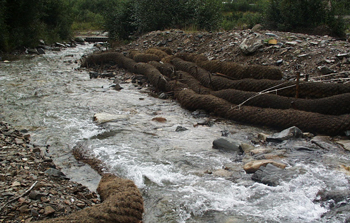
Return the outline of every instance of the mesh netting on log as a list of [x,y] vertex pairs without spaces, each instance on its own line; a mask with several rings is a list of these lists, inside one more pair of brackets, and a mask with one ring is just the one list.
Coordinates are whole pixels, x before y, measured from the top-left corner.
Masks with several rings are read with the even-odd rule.
[[191,110],[202,109],[215,114],[219,116],[243,123],[258,125],[269,126],[279,128],[287,128],[292,126],[296,126],[305,131],[334,135],[341,134],[350,129],[350,114],[348,114],[337,116],[327,115],[290,109],[284,110],[267,108],[263,109],[249,106],[243,106],[238,108],[233,104],[229,103],[225,100],[212,95],[202,95],[196,93],[190,89],[184,89],[180,91],[177,91],[175,95],[180,104],[185,108]]
[[[191,62],[185,61],[179,58],[174,58],[170,61],[175,67],[176,69],[186,71],[192,75],[202,83],[205,87],[212,88],[213,90],[234,89],[245,91],[258,92],[263,91],[267,89],[282,89],[275,92],[279,95],[289,97],[294,97],[296,93],[295,81],[262,80],[252,79],[233,80],[223,77],[219,75],[214,75],[202,68]],[[346,85],[333,83],[309,82],[300,82],[299,89],[299,98],[320,98],[327,97],[340,94],[350,93],[350,87]]]
[[149,54],[153,54],[157,56],[161,59],[169,55],[165,52],[159,49],[154,48],[150,48],[144,53]]
[[154,54],[144,53],[137,53],[139,54],[135,54],[133,58],[135,61],[136,62],[146,62],[144,63],[151,61],[160,61],[161,59],[160,57]]
[[169,55],[167,56],[161,60],[163,63],[171,63],[171,60],[176,57],[173,55]]
[[[244,123],[268,126],[279,128],[287,128],[291,126],[297,126],[304,131],[308,131],[332,135],[341,134],[345,131],[350,129],[350,114],[346,114],[337,116],[331,115],[327,115],[291,109],[281,110],[282,109],[261,108],[249,106],[242,106],[237,110],[237,106],[213,95],[208,95],[198,94],[189,88],[189,85],[177,80],[171,80],[162,75],[160,71],[150,64],[142,63],[137,63],[133,60],[125,57],[122,54],[116,53],[105,55],[93,55],[85,59],[87,65],[90,63],[94,64],[97,61],[103,63],[103,59],[110,61],[113,57],[117,65],[136,73],[143,74],[147,77],[153,86],[163,91],[174,91],[177,99],[183,107],[192,110],[199,109],[203,109],[225,118]],[[190,75],[186,78],[186,74],[182,73],[182,81],[192,82]],[[189,71],[197,69],[192,76],[199,75],[198,69],[191,65]],[[209,77],[208,84],[211,85],[213,80]],[[203,93],[196,87],[191,86],[198,92]],[[200,85],[197,81],[194,85]],[[266,86],[261,89],[266,90]],[[206,72],[205,76],[210,73]],[[227,82],[229,79],[224,78]]]
[[100,65],[109,63],[116,64],[116,62],[121,58],[119,57],[123,56],[122,54],[113,52],[108,52],[110,53],[103,53],[93,54],[87,57],[82,59],[81,64],[82,67],[87,67],[95,65]]
[[129,50],[127,54],[128,57],[132,59],[133,59],[135,55],[140,53],[140,51],[138,50]]
[[167,86],[168,79],[160,73],[160,71],[153,66],[149,64],[145,63],[138,63],[134,66],[135,68],[135,73],[137,73],[145,75],[147,77],[151,84],[157,88],[162,91],[166,91],[167,90]]
[[209,61],[207,57],[206,56],[202,54],[186,53],[177,53],[175,56],[180,58],[184,60],[196,63],[199,63],[203,61]]
[[157,49],[161,50],[168,54],[168,55],[172,55],[173,53],[172,49],[168,47],[158,47]]
[[176,76],[180,82],[181,82],[185,84],[191,89],[195,92],[199,94],[210,94],[211,90],[212,89],[207,88],[200,84],[200,82],[191,75],[186,72],[182,71],[176,71]]
[[239,104],[244,103],[244,105],[266,108],[283,109],[293,109],[319,113],[323,114],[336,115],[346,114],[350,113],[350,93],[342,94],[324,98],[316,99],[310,99],[290,98],[276,95],[272,94],[259,94],[259,93],[243,91],[231,89],[225,89],[227,90],[214,91],[210,93],[215,96],[222,98],[234,104]]
[[211,89],[205,87],[200,84],[200,82],[191,75],[189,73],[182,71],[175,71],[175,70],[174,66],[168,63],[161,63],[154,61],[152,61],[148,63],[150,64],[156,68],[164,75],[173,80],[184,83],[188,87],[195,91],[196,93],[205,94],[209,94],[211,91]]
[[164,75],[172,79],[174,77],[175,73],[175,68],[172,64],[168,63],[162,63],[155,61],[152,61],[148,62],[148,63],[155,67]]
[[226,75],[234,79],[242,79],[246,78],[261,79],[282,80],[283,75],[280,69],[276,67],[270,66],[252,65],[244,66],[234,62],[222,62],[217,60],[213,60],[209,61],[204,55],[198,54],[182,53],[177,55],[179,58],[196,63],[199,66],[213,73],[221,73]]

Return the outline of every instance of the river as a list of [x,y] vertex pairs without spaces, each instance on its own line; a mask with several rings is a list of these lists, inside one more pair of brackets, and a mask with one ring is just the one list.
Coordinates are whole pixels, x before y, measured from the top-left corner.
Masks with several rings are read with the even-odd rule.
[[[72,148],[79,143],[101,160],[110,172],[133,180],[142,192],[145,202],[144,223],[171,222],[223,222],[227,223],[240,222],[344,222],[347,215],[341,212],[323,217],[332,206],[332,200],[317,202],[319,191],[349,191],[349,176],[339,169],[339,165],[348,165],[350,156],[344,152],[321,152],[289,155],[280,161],[288,164],[286,168],[299,173],[290,180],[282,180],[278,186],[270,186],[252,181],[250,175],[246,174],[242,167],[242,157],[238,158],[229,153],[224,153],[212,148],[213,141],[221,137],[222,131],[229,132],[229,137],[239,142],[250,143],[260,132],[271,134],[278,131],[268,129],[242,125],[225,120],[214,122],[214,126],[199,125],[195,127],[194,124],[201,122],[204,118],[195,118],[190,111],[182,109],[174,100],[163,100],[149,96],[145,90],[141,91],[131,83],[123,83],[121,92],[111,88],[112,81],[107,79],[90,79],[88,71],[79,69],[79,63],[74,63],[83,55],[93,52],[93,46],[88,44],[66,49],[59,52],[48,51],[43,55],[8,63],[0,62],[0,117],[17,128],[29,131],[32,143],[39,145],[50,145],[49,150],[56,163],[68,177],[95,190],[100,178],[96,172],[86,165],[76,162],[71,153]],[[123,115],[124,119],[99,125],[93,122],[94,114],[103,112],[119,115]],[[295,148],[295,142],[288,142],[281,145],[275,145],[284,149]],[[151,121],[155,117],[162,117],[168,120],[164,123]],[[178,126],[186,127],[188,131],[176,132]],[[224,167],[229,170],[229,175],[220,174]],[[348,206],[348,200],[343,200],[344,205]]]

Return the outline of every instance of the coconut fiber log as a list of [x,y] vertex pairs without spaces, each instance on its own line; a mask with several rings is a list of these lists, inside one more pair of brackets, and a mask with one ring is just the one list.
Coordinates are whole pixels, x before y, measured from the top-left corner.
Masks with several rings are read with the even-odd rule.
[[290,98],[276,95],[272,94],[259,94],[259,93],[243,91],[231,89],[215,91],[211,92],[211,94],[217,97],[222,98],[234,104],[240,104],[244,102],[244,105],[260,107],[264,108],[285,109],[293,109],[319,113],[324,114],[333,115],[350,114],[350,93],[342,94],[324,98],[318,99],[310,99]]
[[296,126],[304,131],[332,135],[343,134],[346,130],[350,130],[350,114],[348,114],[337,116],[327,115],[290,109],[284,110],[279,109],[261,108],[249,106],[245,106],[239,107],[213,95],[200,95],[189,89],[185,89],[176,92],[175,95],[182,107],[191,110],[202,109],[228,119],[248,124],[268,126],[280,129],[287,128],[291,126]]
[[270,66],[252,65],[244,66],[240,64],[233,62],[222,62],[217,60],[213,60],[209,61],[204,55],[198,54],[180,53],[178,57],[188,61],[194,62],[199,66],[213,73],[221,73],[226,75],[234,79],[252,78],[255,79],[262,79],[281,80],[283,76],[282,72],[279,68]]
[[133,58],[135,61],[136,62],[146,62],[144,63],[151,61],[160,61],[161,59],[160,57],[154,54],[144,53],[138,53],[133,56]]
[[164,75],[170,78],[173,78],[175,74],[175,68],[172,64],[168,63],[162,63],[155,61],[149,61],[151,62],[147,62],[156,68]]
[[[202,83],[205,87],[212,88],[213,90],[234,89],[245,91],[258,92],[263,91],[267,89],[277,89],[284,88],[284,89],[273,92],[279,95],[289,97],[294,97],[296,94],[296,89],[295,84],[297,83],[293,81],[263,80],[251,79],[233,80],[217,75],[213,75],[213,74],[191,62],[185,61],[179,58],[174,58],[170,61],[175,67],[176,69],[186,71],[192,75]],[[299,98],[320,98],[327,97],[340,94],[350,93],[350,89],[349,85],[331,83],[309,82],[301,82],[299,86]]]
[[159,49],[155,48],[151,48],[147,50],[146,53],[149,54],[153,54],[157,56],[161,59],[166,57],[167,56],[169,55],[165,52]]
[[63,217],[40,221],[40,223],[64,223],[68,222],[73,223],[109,223],[113,222],[118,223],[141,223],[144,209],[142,195],[134,183],[130,180],[120,178],[110,174],[105,174],[102,178],[97,189],[101,199],[102,203],[79,211]]
[[123,55],[119,53],[113,52],[107,52],[109,53],[104,53],[92,54],[87,57],[82,59],[81,66],[84,67],[94,66],[95,65],[99,65],[111,63],[112,64],[116,64],[118,60],[120,60],[121,57],[123,57]]

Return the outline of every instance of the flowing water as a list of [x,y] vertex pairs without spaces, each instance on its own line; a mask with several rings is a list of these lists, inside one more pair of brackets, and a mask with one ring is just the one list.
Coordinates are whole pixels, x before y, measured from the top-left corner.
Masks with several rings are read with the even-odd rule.
[[[61,52],[48,52],[44,55],[12,62],[0,64],[0,117],[20,129],[27,129],[31,135],[32,143],[39,145],[50,145],[49,150],[55,161],[65,174],[73,180],[87,185],[90,189],[95,190],[100,177],[87,166],[76,162],[69,151],[79,143],[89,150],[104,162],[110,172],[133,180],[142,192],[145,202],[144,223],[167,222],[344,222],[346,217],[339,213],[323,218],[331,206],[324,203],[315,201],[320,190],[349,190],[349,176],[338,169],[339,164],[349,164],[349,155],[345,153],[320,153],[309,155],[299,155],[282,161],[288,164],[286,169],[294,170],[299,173],[291,180],[282,181],[279,186],[273,187],[252,181],[250,176],[243,171],[241,159],[229,153],[223,153],[212,148],[212,141],[221,137],[221,131],[226,131],[230,133],[229,137],[239,142],[249,143],[259,132],[272,133],[274,131],[250,126],[240,125],[225,121],[215,122],[214,126],[194,125],[203,119],[194,117],[190,112],[183,109],[174,101],[154,98],[139,90],[131,83],[122,84],[123,90],[117,92],[111,88],[112,81],[105,79],[90,79],[87,71],[77,69],[80,65],[74,62],[84,54],[92,52],[92,44],[65,49]],[[92,121],[93,114],[103,112],[123,115],[121,120],[98,125]],[[230,176],[225,176],[215,173],[225,167],[230,167]],[[168,120],[164,123],[151,121],[155,117],[163,117]],[[188,131],[176,132],[177,126],[187,127]],[[286,143],[282,147],[288,148],[295,145]]]

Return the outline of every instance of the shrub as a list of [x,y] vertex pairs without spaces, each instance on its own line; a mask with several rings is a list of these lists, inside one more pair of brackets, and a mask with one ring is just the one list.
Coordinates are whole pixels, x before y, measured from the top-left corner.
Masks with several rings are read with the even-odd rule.
[[344,25],[341,19],[336,19],[334,7],[329,8],[326,1],[320,0],[270,0],[270,2],[265,15],[265,25],[269,28],[276,29],[284,31],[294,31],[311,30],[319,26],[323,25],[327,25],[332,30],[334,34],[342,36],[344,35]]

